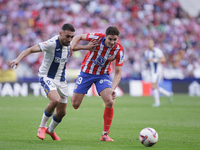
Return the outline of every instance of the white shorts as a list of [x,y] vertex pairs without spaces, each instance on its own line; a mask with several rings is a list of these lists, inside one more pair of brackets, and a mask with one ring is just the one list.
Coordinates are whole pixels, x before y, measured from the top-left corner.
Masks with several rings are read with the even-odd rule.
[[57,90],[57,91],[59,94],[61,98],[61,103],[67,103],[67,98],[68,96],[67,91],[68,91],[67,87],[67,83],[66,81],[64,82],[60,82],[47,77],[40,77],[39,82],[42,87],[44,90],[46,94],[46,95],[52,90]]
[[162,80],[162,76],[159,74],[154,74],[156,73],[152,74],[151,75],[151,83],[158,83]]

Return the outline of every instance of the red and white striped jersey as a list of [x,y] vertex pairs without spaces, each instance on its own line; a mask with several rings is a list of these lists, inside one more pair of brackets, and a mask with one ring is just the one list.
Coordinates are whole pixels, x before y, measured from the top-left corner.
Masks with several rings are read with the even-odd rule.
[[[123,64],[124,52],[124,48],[118,43],[112,48],[106,47],[104,42],[105,38],[105,34],[101,33],[88,33],[87,36],[86,40],[89,41],[90,41],[93,39],[98,40],[100,45],[95,48],[95,49],[99,51],[89,51],[86,55],[81,65],[81,71],[86,73],[99,75],[104,74],[110,74],[111,68],[111,62],[115,60],[116,60],[115,66],[122,66]],[[107,60],[109,59],[107,58],[113,58],[111,59]]]

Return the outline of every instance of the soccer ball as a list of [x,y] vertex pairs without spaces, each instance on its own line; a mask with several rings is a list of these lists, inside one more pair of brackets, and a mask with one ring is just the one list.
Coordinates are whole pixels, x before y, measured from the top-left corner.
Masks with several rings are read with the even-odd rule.
[[142,130],[141,131],[139,135],[140,142],[145,146],[148,147],[150,147],[157,143],[158,139],[158,134],[155,129],[148,127],[146,128],[145,128]]

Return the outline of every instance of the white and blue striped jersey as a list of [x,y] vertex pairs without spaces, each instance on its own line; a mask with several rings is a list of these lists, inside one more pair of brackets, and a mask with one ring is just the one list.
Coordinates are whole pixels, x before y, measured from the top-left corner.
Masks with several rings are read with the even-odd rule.
[[162,73],[162,64],[159,62],[153,62],[149,61],[149,60],[153,58],[153,59],[157,59],[157,60],[164,56],[163,51],[158,48],[154,47],[153,51],[149,50],[146,50],[144,54],[145,54],[145,59],[148,61],[149,65],[151,74],[158,74]]
[[42,51],[44,52],[44,56],[42,64],[39,69],[38,76],[41,77],[48,77],[55,80],[63,82],[65,81],[65,75],[66,65],[69,55],[69,46],[61,46],[60,41],[59,43],[58,35],[57,35],[46,41],[38,44],[41,50]]

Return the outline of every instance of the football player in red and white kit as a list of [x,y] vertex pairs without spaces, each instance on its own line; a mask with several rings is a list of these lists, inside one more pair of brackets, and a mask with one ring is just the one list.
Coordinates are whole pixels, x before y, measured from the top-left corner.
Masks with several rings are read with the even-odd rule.
[[[103,133],[100,140],[103,141],[115,141],[108,136],[109,131],[112,121],[114,112],[113,103],[114,99],[116,98],[116,94],[115,90],[119,83],[121,79],[121,75],[123,63],[124,53],[124,49],[117,41],[120,33],[117,27],[113,26],[109,26],[106,30],[106,33],[92,33],[82,34],[75,36],[71,43],[70,50],[72,51],[81,50],[85,50],[88,48],[87,45],[77,45],[81,40],[94,42],[94,51],[89,51],[86,55],[82,63],[81,67],[81,71],[77,79],[74,90],[73,95],[71,99],[73,107],[76,109],[79,107],[85,95],[94,82],[98,93],[101,96],[105,104],[105,108],[103,117],[104,119],[104,124]],[[112,82],[109,75],[111,70],[111,63],[115,60],[115,74]]]

